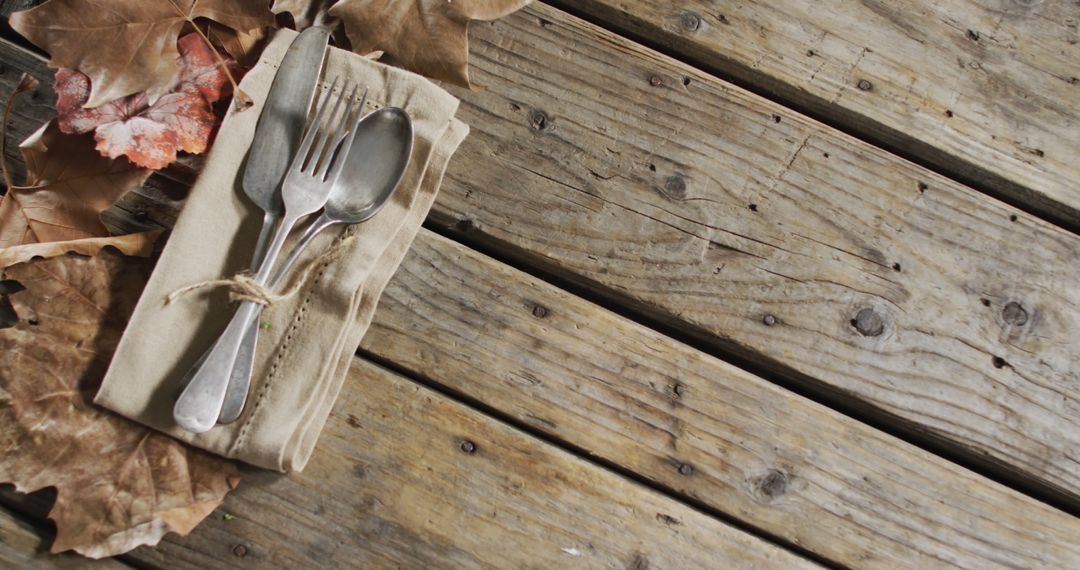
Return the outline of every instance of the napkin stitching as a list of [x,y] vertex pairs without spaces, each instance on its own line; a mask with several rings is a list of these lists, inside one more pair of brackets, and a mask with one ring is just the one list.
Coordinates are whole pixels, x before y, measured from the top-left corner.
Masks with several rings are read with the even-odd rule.
[[240,448],[246,441],[254,418],[266,397],[269,395],[277,377],[279,366],[291,347],[291,339],[303,321],[308,306],[313,296],[313,292],[325,272],[336,259],[338,255],[326,255],[343,251],[348,244],[355,240],[356,234],[347,230],[335,240],[331,247],[308,267],[320,267],[310,283],[309,292],[300,306],[290,325],[282,343],[275,356],[273,364],[257,394],[249,415],[241,429],[233,448]]

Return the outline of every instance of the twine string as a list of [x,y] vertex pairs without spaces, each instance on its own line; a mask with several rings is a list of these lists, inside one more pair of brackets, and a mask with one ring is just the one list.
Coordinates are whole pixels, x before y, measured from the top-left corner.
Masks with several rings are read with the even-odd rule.
[[258,282],[250,272],[245,270],[229,278],[207,280],[178,288],[167,295],[164,302],[167,305],[184,296],[196,291],[224,287],[228,288],[230,302],[249,301],[267,307],[294,296],[303,288],[316,269],[333,262],[340,258],[350,244],[357,239],[357,234],[348,231],[324,252],[307,263],[301,272],[292,278],[292,283],[285,291],[278,293]]

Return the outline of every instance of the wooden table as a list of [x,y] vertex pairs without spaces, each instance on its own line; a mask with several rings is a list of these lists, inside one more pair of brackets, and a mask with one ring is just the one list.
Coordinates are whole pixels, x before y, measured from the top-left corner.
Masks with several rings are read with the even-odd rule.
[[[193,533],[98,564],[103,567],[515,567],[720,568],[733,567],[972,568],[1080,567],[1080,243],[1080,7],[1074,2],[1029,0],[648,2],[641,0],[570,0],[536,5],[497,22],[472,25],[472,76],[486,91],[453,90],[473,131],[453,160],[434,210],[383,299],[309,467],[288,477],[246,468],[241,487]],[[0,510],[0,566],[71,567],[86,561],[41,554],[48,497],[20,497],[7,489]],[[106,217],[116,229],[171,225],[195,172],[178,164],[122,200]],[[25,136],[51,114],[50,73],[42,57],[7,40],[0,43],[3,93],[27,70],[44,81],[30,103],[17,107],[10,133]]]

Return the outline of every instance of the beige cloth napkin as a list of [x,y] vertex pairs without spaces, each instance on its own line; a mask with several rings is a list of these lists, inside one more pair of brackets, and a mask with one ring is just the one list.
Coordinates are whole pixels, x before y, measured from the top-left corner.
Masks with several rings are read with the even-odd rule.
[[336,75],[369,88],[368,109],[391,105],[406,109],[413,121],[415,137],[410,164],[394,197],[371,221],[346,229],[336,225],[315,240],[297,266],[297,273],[347,232],[358,234],[333,261],[317,269],[299,293],[264,310],[249,400],[240,421],[198,435],[176,427],[170,413],[185,373],[224,328],[233,311],[223,290],[193,292],[166,304],[166,295],[184,286],[235,274],[247,268],[263,215],[240,191],[241,167],[274,74],[296,32],[280,30],[240,86],[256,103],[242,112],[229,111],[210,154],[122,338],[95,402],[124,416],[215,453],[279,471],[300,470],[306,464],[344,380],[351,358],[370,322],[379,297],[412,242],[437,193],[448,160],[468,132],[468,126],[454,118],[459,100],[420,76],[332,48],[320,88],[325,90]]

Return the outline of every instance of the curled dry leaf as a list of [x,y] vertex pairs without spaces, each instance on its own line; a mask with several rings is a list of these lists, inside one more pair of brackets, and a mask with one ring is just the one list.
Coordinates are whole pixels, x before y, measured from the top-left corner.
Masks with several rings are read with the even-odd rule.
[[[85,75],[72,69],[62,68],[57,71],[54,88],[57,93],[58,124],[63,132],[74,134],[93,132],[100,153],[111,158],[126,156],[135,164],[144,168],[159,169],[174,161],[179,150],[197,154],[206,150],[217,119],[211,104],[230,93],[229,77],[219,63],[218,57],[197,33],[184,35],[178,43],[181,55],[176,73],[167,92],[151,104],[149,96],[143,93],[128,96],[95,108],[84,108],[90,92],[90,79]],[[230,58],[226,63],[235,68],[235,62]]]
[[266,0],[50,0],[36,8],[12,14],[10,24],[14,29],[51,55],[50,66],[76,69],[88,76],[93,87],[87,102],[88,107],[96,107],[110,101],[140,92],[147,92],[151,103],[165,92],[175,71],[178,37],[184,25],[192,19],[203,17],[237,30],[248,31],[274,24]]
[[54,122],[49,122],[20,145],[27,169],[27,179],[25,185],[11,187],[0,203],[0,248],[30,243],[62,241],[105,236],[109,233],[100,219],[100,212],[108,208],[123,194],[142,183],[150,174],[149,170],[139,168],[124,159],[115,160],[103,157],[93,149],[93,140],[88,136],[75,136],[62,133]]
[[5,268],[0,282],[11,285],[9,297],[19,320],[14,326],[0,329],[0,481],[14,483],[19,491],[29,492],[49,486],[57,488],[57,499],[49,515],[58,529],[52,552],[71,549],[94,558],[120,554],[141,545],[156,544],[166,532],[187,533],[218,506],[239,479],[235,464],[196,449],[92,405],[93,396],[152,267],[150,260],[130,258],[106,250],[93,257],[65,255]]
[[106,247],[113,247],[127,256],[148,257],[153,253],[153,245],[163,230],[151,230],[147,231],[117,236],[87,238],[60,242],[34,243],[14,246],[0,249],[0,269],[31,260],[36,257],[48,258],[70,253],[75,253],[87,256],[94,256]]
[[467,26],[470,20],[493,20],[509,14],[527,5],[529,0],[340,0],[329,9],[329,15],[341,20],[353,50],[358,53],[383,51],[404,67],[426,76],[469,87]]

